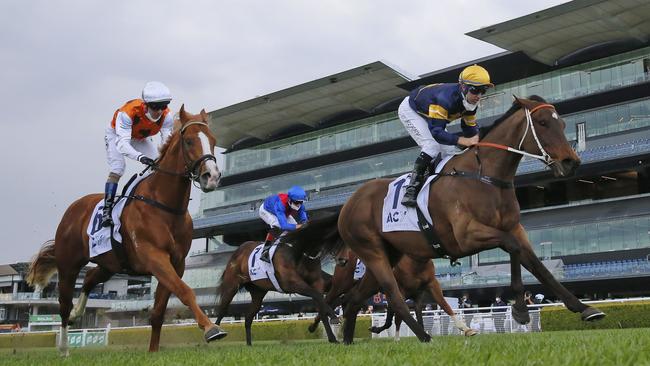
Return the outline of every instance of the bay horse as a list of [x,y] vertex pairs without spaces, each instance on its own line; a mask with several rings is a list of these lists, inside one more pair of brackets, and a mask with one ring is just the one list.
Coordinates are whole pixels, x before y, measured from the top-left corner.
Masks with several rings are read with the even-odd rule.
[[[335,245],[337,241],[322,241],[302,242],[296,245],[290,241],[291,233],[281,237],[272,259],[278,284],[284,293],[295,293],[312,298],[318,308],[320,316],[324,319],[337,316],[323,299],[324,283],[321,270],[321,257],[329,251],[330,245],[312,245],[311,243],[329,242],[331,246]],[[222,319],[227,315],[229,306],[234,296],[241,288],[245,288],[250,294],[252,299],[249,309],[245,316],[246,344],[252,346],[251,326],[254,318],[260,309],[265,295],[270,291],[277,291],[269,279],[250,280],[248,258],[253,251],[260,243],[256,241],[247,241],[239,246],[229,260],[223,273],[217,292],[218,301],[216,325],[219,325]],[[338,343],[328,320],[323,322],[329,342]],[[315,231],[321,231],[317,224],[308,223],[296,232],[313,225]]]
[[[151,318],[152,330],[149,351],[153,352],[159,349],[160,334],[169,297],[173,293],[191,310],[207,342],[224,337],[227,333],[210,321],[198,305],[192,289],[181,280],[185,266],[185,259],[191,247],[193,224],[187,209],[189,203],[192,180],[198,182],[202,191],[209,192],[217,188],[221,176],[213,153],[216,141],[208,126],[208,115],[203,109],[198,116],[187,113],[182,105],[179,113],[180,125],[161,149],[161,154],[151,174],[142,180],[130,197],[138,195],[140,199],[134,199],[125,206],[121,218],[122,225],[120,231],[130,273],[154,275],[158,281]],[[86,232],[95,205],[103,198],[103,194],[89,194],[72,203],[65,212],[58,226],[54,240],[45,243],[31,263],[27,279],[30,285],[44,287],[54,273],[58,272],[58,284],[61,321],[60,351],[63,355],[68,356],[67,332],[68,326],[83,314],[89,293],[97,284],[107,281],[113,274],[124,272],[123,264],[113,250],[89,259],[89,238]],[[76,279],[81,269],[90,261],[98,264],[86,273],[81,295],[71,315],[73,294]]]
[[[460,258],[498,247],[509,253],[511,265],[511,286],[516,296],[512,312],[515,321],[524,324],[531,321],[524,301],[521,264],[565,304],[573,312],[580,312],[583,320],[589,321],[605,317],[604,313],[581,302],[551,275],[535,254],[520,221],[520,209],[515,193],[513,181],[522,156],[527,155],[543,161],[553,172],[556,177],[565,177],[573,174],[581,162],[563,134],[566,125],[552,106],[539,97],[533,96],[528,99],[514,97],[513,106],[492,125],[481,142],[451,159],[444,167],[438,179],[431,187],[428,198],[428,206],[442,250],[450,258]],[[382,232],[382,207],[391,179],[376,179],[363,184],[343,205],[337,222],[329,221],[338,231],[343,240],[364,262],[368,271],[353,291],[348,292],[347,305],[344,311],[344,343],[352,343],[357,314],[362,304],[378,286],[387,294],[390,307],[405,321],[421,341],[430,341],[430,337],[410,315],[392,269],[403,254],[418,258],[437,258],[443,256],[418,232]]]
[[[445,299],[440,285],[435,275],[435,269],[431,259],[417,259],[405,254],[393,269],[394,274],[403,297],[407,299],[413,299],[415,303],[415,313],[418,324],[423,327],[422,306],[422,297],[428,291],[434,300],[449,316],[456,327],[466,336],[475,336],[477,332],[458,319],[450,305]],[[338,256],[337,260],[339,264],[335,268],[331,281],[331,286],[325,298],[326,303],[332,307],[338,306],[342,299],[341,297],[353,288],[355,284],[354,275],[356,264],[358,257],[346,247]],[[378,334],[391,327],[394,312],[389,307],[387,313],[385,324],[380,327],[373,326],[369,330],[374,333]],[[315,331],[320,321],[318,314],[308,329],[311,333]],[[396,316],[396,337],[399,332],[401,319]],[[374,292],[381,290],[377,288]]]

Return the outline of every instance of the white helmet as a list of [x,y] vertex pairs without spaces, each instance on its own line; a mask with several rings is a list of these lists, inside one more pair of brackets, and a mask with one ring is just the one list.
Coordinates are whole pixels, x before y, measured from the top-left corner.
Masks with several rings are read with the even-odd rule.
[[172,98],[169,88],[162,83],[157,81],[151,81],[146,83],[142,91],[142,98],[145,103],[158,102],[171,102]]

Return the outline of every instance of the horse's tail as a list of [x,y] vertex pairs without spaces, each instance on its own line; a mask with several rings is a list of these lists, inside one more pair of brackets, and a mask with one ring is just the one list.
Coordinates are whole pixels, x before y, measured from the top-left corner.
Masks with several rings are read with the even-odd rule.
[[321,253],[337,253],[345,245],[338,230],[338,224],[339,212],[319,219],[311,221],[301,229],[291,232],[284,236],[282,240],[288,242],[292,243],[299,247],[317,246],[321,247]]
[[30,264],[26,280],[30,286],[35,287],[44,288],[48,283],[50,279],[57,271],[54,250],[55,240],[50,240],[45,242],[38,253],[33,258]]

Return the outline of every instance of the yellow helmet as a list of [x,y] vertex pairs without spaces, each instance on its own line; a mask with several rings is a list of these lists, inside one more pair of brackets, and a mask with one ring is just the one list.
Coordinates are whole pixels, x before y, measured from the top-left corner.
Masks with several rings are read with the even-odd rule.
[[490,77],[488,71],[484,68],[478,65],[474,64],[463,69],[459,76],[459,83],[474,86],[485,86],[492,87],[495,85],[490,82]]

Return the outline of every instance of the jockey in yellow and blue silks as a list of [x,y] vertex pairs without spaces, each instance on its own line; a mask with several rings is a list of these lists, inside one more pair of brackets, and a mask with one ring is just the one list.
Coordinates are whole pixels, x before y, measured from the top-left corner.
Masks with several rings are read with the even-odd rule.
[[260,259],[270,263],[269,255],[269,251],[276,238],[285,232],[297,230],[309,219],[304,204],[306,197],[306,192],[299,186],[293,186],[285,193],[281,193],[272,195],[266,198],[259,210],[259,215],[269,226],[262,253]]
[[[415,162],[409,184],[406,188],[402,204],[415,208],[417,195],[424,182],[424,174],[432,159],[440,153],[443,157],[453,154],[454,146],[459,145],[468,147],[478,143],[478,134],[479,130],[476,120],[477,109],[481,96],[485,94],[488,88],[493,86],[488,73],[482,66],[474,65],[465,68],[460,74],[458,83],[449,83],[420,86],[411,92],[398,107],[398,116],[411,136],[422,150]],[[462,137],[445,131],[447,124],[461,117]]]

